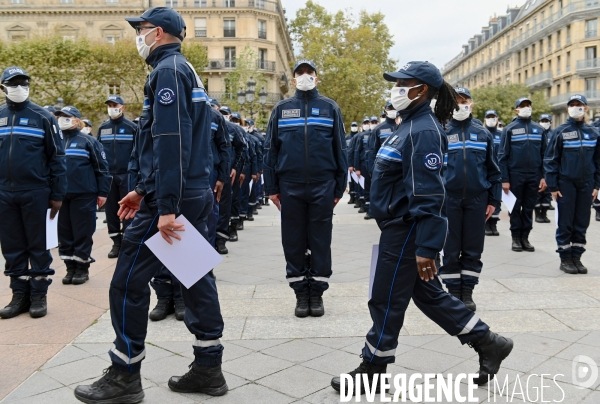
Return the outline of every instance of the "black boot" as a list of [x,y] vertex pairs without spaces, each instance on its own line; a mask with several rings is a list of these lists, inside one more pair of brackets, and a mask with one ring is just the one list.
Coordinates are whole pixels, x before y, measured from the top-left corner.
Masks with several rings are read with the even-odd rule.
[[232,224],[232,225],[229,226],[229,230],[230,236],[229,241],[232,242],[237,242],[238,240],[238,235],[236,227],[237,226]]
[[252,215],[258,215],[257,207],[255,206],[254,206],[252,211]]
[[529,240],[528,242],[528,237],[523,237],[521,240],[522,249],[525,251],[530,252],[534,252],[535,250],[534,246],[530,244]]
[[76,398],[85,403],[138,403],[142,401],[144,397],[140,374],[139,372],[133,373],[120,371],[111,366],[104,370],[104,375],[98,380],[90,385],[83,385],[77,386],[74,393]]
[[354,194],[350,194],[350,198],[348,202],[347,203],[347,204],[351,204],[355,203],[355,198]]
[[367,212],[366,208],[366,204],[364,200],[361,200],[361,205],[358,211],[358,213],[363,213]]
[[551,223],[550,219],[547,217],[547,213],[548,209],[547,207],[542,207],[541,210],[541,217],[543,221],[543,223]]
[[513,340],[503,337],[489,330],[486,335],[480,339],[474,342],[468,343],[479,355],[479,367],[478,376],[474,380],[475,384],[482,385],[487,383],[488,379],[492,380],[499,370],[501,362],[509,355],[513,348]]
[[538,223],[545,223],[542,216],[541,209],[539,208],[535,208],[535,222]]
[[270,206],[269,199],[268,197],[264,197],[264,206]]
[[252,207],[248,207],[248,209],[247,216],[243,219],[249,221],[254,221],[253,212],[251,208]]
[[244,223],[243,223],[245,219],[242,218],[241,217],[235,226],[235,229],[239,231],[244,230]]
[[574,265],[577,269],[577,272],[580,274],[586,274],[588,273],[588,269],[582,264],[581,259],[580,257],[573,257],[572,260]]
[[462,300],[466,307],[475,313],[476,309],[476,305],[472,298],[473,290],[466,289],[462,289]]
[[216,242],[216,251],[220,254],[225,255],[223,254],[228,254],[228,250],[226,246],[226,241],[221,239],[217,239]]
[[178,300],[174,300],[174,312],[176,320],[181,321],[183,321],[185,313],[185,305],[183,299],[176,299]]
[[[367,360],[363,358],[363,362],[354,370],[348,373],[355,383],[357,374],[366,374],[368,375],[367,379],[371,384],[370,388],[373,388],[372,384],[374,375],[377,374],[382,374],[386,373],[387,365],[376,365],[371,363]],[[340,391],[341,387],[340,377],[334,377],[331,381],[331,387],[338,392]],[[361,382],[360,391],[363,395],[365,392],[364,380],[362,376],[360,378]],[[380,379],[378,376],[377,385],[374,390],[378,393],[380,392]],[[348,395],[348,384],[346,384],[346,395]],[[356,386],[354,386],[354,390],[351,395],[353,396],[356,391]]]
[[360,208],[362,205],[362,201],[364,200],[359,198],[361,197],[357,198],[353,207],[356,208]]
[[551,204],[553,203],[549,203],[548,210],[553,211],[555,210],[555,207]]
[[310,311],[310,315],[314,317],[318,317],[323,316],[325,312],[324,309],[323,300],[321,296],[310,296],[309,299]]
[[74,275],[72,279],[72,284],[75,285],[79,285],[85,283],[88,279],[89,281],[89,269],[90,263],[81,263],[77,262],[77,268]]
[[499,236],[499,233],[497,229],[497,220],[493,220],[491,221],[490,222],[490,226],[492,233],[493,236]]
[[298,317],[303,318],[308,316],[310,312],[309,303],[309,296],[307,295],[296,295],[297,301],[295,309],[295,316]]
[[221,365],[211,367],[201,366],[193,362],[189,367],[189,371],[182,376],[175,376],[171,377],[168,383],[169,388],[173,391],[181,393],[202,393],[213,396],[221,396],[227,393],[228,389],[224,376],[221,370]]
[[520,252],[523,251],[523,247],[522,245],[521,238],[519,237],[514,237],[513,235],[512,240],[512,251]]
[[574,263],[573,264],[573,259],[570,257],[566,258],[561,258],[560,270],[566,273],[571,274],[577,274],[578,270]]
[[46,295],[32,295],[30,299],[31,300],[31,304],[29,309],[29,313],[32,318],[38,318],[46,316],[47,312],[47,300]]
[[108,254],[108,258],[114,259],[112,258],[118,258],[121,245],[115,244],[114,243],[109,253]]
[[29,295],[17,293],[13,293],[12,298],[9,304],[0,310],[0,318],[7,319],[15,317],[19,315],[28,311],[31,303]]
[[448,293],[460,300],[462,301],[462,293],[461,289],[450,289],[449,287],[448,292]]
[[65,276],[64,278],[63,276],[62,283],[65,284],[71,284],[72,282],[73,277],[75,273],[77,266],[76,262],[72,260],[65,260],[65,263],[67,272]]
[[595,219],[596,221],[600,221],[600,210],[596,210]]
[[371,217],[367,208],[366,213],[364,217],[365,220],[369,220],[373,218],[372,215]]
[[[259,210],[262,209],[262,200],[259,200],[261,201],[256,203],[254,208],[255,210]],[[255,213],[253,214],[257,214],[259,213]]]
[[174,304],[172,299],[159,299],[154,309],[149,313],[149,319],[153,321],[160,321],[165,319],[167,315],[174,312]]
[[492,236],[493,234],[493,232],[491,228],[491,224],[489,220],[485,222],[485,235],[488,236]]

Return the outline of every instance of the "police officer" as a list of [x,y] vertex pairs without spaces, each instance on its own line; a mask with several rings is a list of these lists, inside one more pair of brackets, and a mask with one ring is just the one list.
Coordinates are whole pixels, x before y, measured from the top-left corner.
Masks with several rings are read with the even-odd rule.
[[[112,363],[100,380],[88,386],[77,386],[74,396],[87,403],[114,402],[138,403],[144,398],[140,376],[141,362],[145,356],[144,341],[147,329],[147,316],[150,294],[147,284],[162,265],[143,242],[158,233],[170,244],[181,237],[176,233],[187,229],[174,220],[178,214],[183,214],[203,236],[207,239],[207,218],[212,209],[213,191],[209,186],[209,174],[211,169],[210,144],[211,121],[209,101],[200,79],[192,67],[181,54],[181,42],[185,36],[185,24],[181,16],[171,8],[156,7],[148,10],[138,18],[126,18],[137,32],[136,41],[138,52],[153,69],[145,85],[138,148],[141,181],[121,202],[120,218],[134,218],[125,233],[110,290],[110,302],[112,321],[116,336],[114,346],[109,352]],[[227,385],[221,371],[222,346],[219,339],[222,335],[223,327],[214,275],[210,272],[189,289],[181,287],[186,307],[184,323],[195,336],[193,347],[195,359],[185,377],[172,377],[167,384],[172,390],[185,393],[200,392],[211,395],[224,395],[227,391]]]
[[[344,126],[340,109],[334,101],[319,94],[316,87],[318,82],[316,66],[312,60],[300,59],[293,68],[296,91],[294,96],[278,103],[273,109],[268,126],[265,147],[264,167],[266,192],[281,212],[282,243],[287,264],[286,269],[288,282],[296,294],[297,301],[295,311],[296,317],[322,316],[324,312],[322,293],[329,288],[328,280],[332,273],[331,246],[333,209],[342,197],[346,187],[348,169]],[[305,254],[309,247],[312,257],[309,271],[305,266]]]
[[[352,172],[360,172],[360,156],[357,152],[358,148],[358,144],[364,140],[365,132],[370,132],[370,122],[369,117],[365,116],[361,124],[358,134],[354,137],[353,142],[351,146],[352,150],[347,153],[350,159],[349,164],[351,165],[350,170]],[[356,188],[356,200],[353,208],[361,208],[364,204],[364,190],[360,183],[357,183]],[[358,165],[354,162],[359,161]]]
[[130,190],[128,186],[128,166],[134,143],[134,139],[137,134],[137,125],[124,117],[125,101],[120,95],[110,95],[105,102],[109,118],[98,127],[97,138],[101,143],[106,154],[112,181],[105,208],[108,233],[113,242],[113,246],[108,254],[108,258],[118,258],[123,234],[130,221],[121,222],[117,214],[119,207],[118,203]]
[[[360,207],[357,213],[364,213],[369,212],[371,176],[368,167],[368,156],[371,152],[369,148],[369,139],[371,135],[372,129],[374,129],[378,122],[377,117],[372,116],[371,118],[364,117],[363,126],[363,131],[355,143],[354,160],[354,165],[355,171],[358,177],[364,177],[364,186],[360,198]],[[373,122],[373,118],[375,118],[375,125]]]
[[[499,116],[495,110],[486,110],[484,121],[485,127],[491,134],[493,138],[494,144],[493,150],[497,160],[500,144],[502,131],[500,127]],[[499,236],[499,233],[497,229],[497,224],[501,210],[501,204],[495,210],[490,218],[486,221],[485,228],[485,235],[490,236]]]
[[[351,122],[350,132],[346,136],[345,141],[346,139],[347,159],[349,164],[353,164],[354,156],[354,149],[353,147],[354,143],[354,139],[358,132],[358,122]],[[356,201],[357,189],[358,185],[350,175],[349,177],[349,193],[350,197],[348,203],[349,204],[354,204]],[[353,172],[354,168],[355,167],[349,166],[349,172]]]
[[[552,197],[550,191],[547,189],[542,192],[539,192],[535,207],[535,223],[551,223],[547,216],[547,211],[550,210]],[[551,129],[552,119],[551,115],[547,114],[541,114],[538,123],[545,129],[546,133],[546,139],[549,144],[551,136],[552,131]]]
[[59,127],[63,134],[63,140],[67,162],[67,192],[60,210],[58,222],[59,256],[65,262],[67,273],[62,280],[62,284],[72,284],[77,285],[85,283],[89,278],[89,268],[92,261],[91,254],[93,243],[93,235],[96,229],[96,206],[101,207],[105,204],[110,187],[111,179],[105,153],[101,144],[93,137],[80,131],[81,127],[86,126],[80,121],[81,115],[78,109],[73,106],[66,106],[56,113]]
[[543,174],[543,157],[547,145],[545,129],[531,119],[532,105],[530,98],[523,97],[518,99],[515,104],[515,119],[502,131],[499,155],[499,162],[503,184],[502,185],[503,190],[507,195],[510,190],[517,199],[510,216],[510,227],[512,238],[512,251],[525,251],[533,252],[535,249],[528,239],[532,227],[533,217],[533,211],[539,192],[545,191],[546,185]]
[[[479,354],[480,369],[474,383],[485,383],[497,373],[501,362],[512,350],[513,342],[496,334],[459,300],[444,291],[436,276],[435,258],[444,245],[448,224],[442,213],[445,194],[441,171],[447,143],[445,133],[438,121],[445,123],[457,107],[454,91],[444,80],[438,69],[428,62],[410,62],[397,72],[383,74],[385,79],[396,83],[391,92],[392,105],[402,116],[402,124],[379,151],[375,163],[372,188],[371,211],[381,230],[379,253],[371,298],[368,303],[373,325],[367,335],[360,366],[349,374],[354,379],[358,373],[372,383],[374,374],[386,373],[387,364],[394,362],[399,333],[411,298],[419,309],[451,335],[457,336],[462,344],[469,343]],[[335,390],[340,391],[340,378],[336,377],[330,382]],[[430,100],[438,94],[435,112],[431,111]]]
[[254,120],[250,119],[245,120],[248,128],[247,132],[250,137],[254,139],[255,143],[257,160],[257,178],[254,182],[250,194],[250,204],[253,209],[253,214],[258,214],[257,210],[262,209],[263,191],[264,193],[262,177],[263,169],[264,139],[257,130],[255,126]]
[[49,112],[29,100],[29,90],[30,78],[23,68],[13,66],[5,69],[0,78],[0,87],[6,96],[6,103],[0,106],[0,242],[5,262],[5,275],[10,277],[10,287],[12,291],[12,301],[0,311],[0,318],[11,318],[28,311],[33,318],[46,316],[47,310],[47,289],[51,282],[49,276],[55,273],[50,267],[53,258],[46,248],[46,238],[43,230],[46,226],[46,211],[51,208],[50,217],[54,219],[61,206],[66,190],[66,163],[61,136],[55,117]]
[[375,160],[375,157],[381,146],[382,146],[392,133],[396,131],[398,125],[396,124],[397,112],[393,107],[392,103],[388,101],[385,106],[384,113],[385,117],[383,122],[373,128],[369,139],[368,148],[369,150],[367,167],[370,174],[373,172]]
[[484,247],[485,223],[491,216],[501,203],[501,180],[494,145],[494,140],[490,132],[472,118],[473,102],[470,91],[464,87],[456,87],[455,91],[457,96],[458,109],[453,112],[453,118],[450,122],[446,131],[448,150],[444,160],[444,183],[447,194],[446,205],[446,216],[448,220],[448,236],[443,249],[443,266],[439,269],[440,276],[451,294],[463,302],[469,310],[476,311],[476,306],[472,297],[473,291],[478,282],[482,267],[481,256]]
[[570,274],[587,274],[587,268],[581,263],[581,256],[585,252],[586,240],[586,232],[590,222],[590,201],[596,199],[600,185],[600,146],[598,129],[586,123],[585,118],[588,111],[587,100],[583,95],[576,94],[570,97],[567,106],[569,117],[565,123],[559,126],[555,130],[546,153],[544,162],[548,186],[553,198],[557,201],[558,217],[558,227],[556,231],[556,240],[561,261],[560,270]]
[[239,217],[241,222],[248,221],[254,221],[252,210],[249,209],[250,187],[250,181],[256,181],[257,174],[257,163],[256,144],[254,140],[250,138],[246,131],[245,132],[242,126],[243,122],[241,116],[238,112],[232,112],[230,116],[230,122],[233,123],[244,138],[247,145],[247,163],[244,167],[243,174],[244,174],[243,181],[240,181]]
[[91,135],[93,128],[92,121],[88,119],[82,119],[84,126],[80,131],[85,134]]

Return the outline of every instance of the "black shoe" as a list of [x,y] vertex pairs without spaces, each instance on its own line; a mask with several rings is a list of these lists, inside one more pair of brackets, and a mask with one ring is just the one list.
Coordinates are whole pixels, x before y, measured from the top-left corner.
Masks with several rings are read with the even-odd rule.
[[19,315],[28,311],[30,307],[31,303],[30,296],[26,294],[13,293],[12,299],[7,306],[0,310],[0,318],[7,319],[15,317]]
[[308,316],[310,312],[309,303],[309,296],[307,295],[296,295],[297,301],[295,309],[295,316],[298,317],[303,318]]
[[236,223],[235,228],[235,229],[239,231],[244,230],[244,227],[243,220],[241,219]]
[[356,208],[360,208],[362,206],[363,200],[359,198],[358,199],[357,198],[353,207]]
[[73,277],[75,273],[75,268],[69,269],[71,268],[67,268],[67,272],[65,276],[62,279],[62,283],[66,285],[67,284],[71,284],[72,282]]
[[537,208],[535,210],[535,222],[538,223],[545,223],[542,216],[541,209]]
[[513,348],[513,340],[503,337],[489,330],[486,335],[480,339],[476,341],[468,343],[479,355],[479,367],[478,375],[474,380],[475,384],[480,385],[486,384],[488,380],[492,380],[499,370],[501,362],[509,355]]
[[270,206],[269,199],[268,197],[264,197],[264,206]]
[[74,285],[78,285],[83,284],[87,281],[89,280],[89,270],[85,269],[82,269],[78,268],[75,272],[72,279],[72,284]]
[[541,217],[543,221],[543,223],[551,223],[550,219],[547,217],[547,213],[548,209],[549,208],[545,207],[541,209]]
[[183,321],[185,313],[185,305],[183,300],[177,299],[179,300],[174,300],[174,311],[176,320],[181,321]]
[[243,219],[246,221],[253,221],[255,220],[253,216],[249,214],[247,217],[248,218]]
[[225,255],[223,254],[228,254],[228,250],[226,246],[226,241],[224,240],[216,240],[216,251],[220,254]]
[[[262,200],[261,202],[256,204],[255,206],[255,210],[259,210],[262,209]],[[259,213],[254,213],[257,214]]]
[[31,300],[31,304],[29,309],[29,313],[32,318],[38,318],[46,316],[47,312],[47,300],[46,295],[32,295],[30,299]]
[[497,221],[495,221],[490,223],[490,226],[492,233],[493,236],[499,236],[499,233],[497,229]]
[[491,228],[491,224],[488,220],[485,224],[485,235],[488,236],[492,236],[493,234],[493,232]]
[[85,403],[100,403],[104,404],[111,403],[138,403],[142,401],[144,397],[144,393],[142,387],[140,373],[123,372],[111,367],[104,370],[104,375],[98,380],[90,385],[83,385],[77,386],[74,392],[76,398]]
[[149,313],[149,319],[153,321],[160,321],[165,319],[167,315],[174,312],[174,304],[172,299],[159,299],[154,309]]
[[107,219],[104,219],[103,222],[104,223],[106,224],[107,223]]
[[462,300],[466,307],[475,313],[476,309],[476,305],[472,298],[473,290],[463,289],[462,290]]
[[586,274],[588,273],[588,269],[583,265],[580,258],[574,257],[572,260],[575,267],[576,267],[577,271],[577,273],[582,274]]
[[600,221],[600,210],[597,210],[595,215],[595,219],[596,221]]
[[[367,360],[363,359],[363,362],[354,370],[348,373],[354,382],[357,374],[368,374],[368,380],[371,384],[370,388],[373,388],[372,384],[374,375],[377,374],[382,374],[386,373],[387,365],[376,365],[371,363]],[[340,392],[341,386],[340,377],[334,377],[331,381],[331,385],[336,392]],[[360,390],[361,394],[365,394],[364,378],[360,376],[361,383]],[[349,395],[348,388],[348,384],[346,384],[346,395],[353,396],[356,391],[356,385],[353,390]],[[378,382],[375,388],[376,393],[380,393],[380,378],[378,378]]]
[[448,289],[448,293],[450,294],[456,298],[462,301],[462,293],[461,289]]
[[115,244],[113,244],[112,248],[108,254],[108,258],[114,259],[112,258],[118,258],[121,245]]
[[512,251],[520,252],[523,251],[523,247],[522,245],[521,238],[519,237],[512,237]]
[[193,362],[189,367],[189,371],[182,376],[174,376],[169,379],[168,386],[173,391],[181,393],[202,393],[213,396],[221,396],[227,394],[228,388],[224,376],[221,370],[221,365],[210,367],[201,366]]
[[252,210],[252,215],[255,216],[253,215],[258,215],[258,212],[256,207]]
[[347,204],[353,204],[355,203],[355,199],[354,195],[351,195],[349,201],[348,200]]
[[574,263],[572,258],[561,258],[561,263],[559,269],[564,272],[570,274],[577,274],[578,270]]
[[369,212],[367,210],[366,213],[364,217],[365,220],[369,220],[373,218],[374,217],[370,216]]
[[361,203],[361,205],[358,211],[358,213],[365,213],[368,211],[365,208],[365,204],[363,203]]
[[553,211],[555,210],[555,207],[550,203],[548,207],[548,210]]
[[314,317],[319,317],[323,316],[325,312],[323,302],[323,300],[321,296],[310,296],[309,299],[310,311],[310,315]]
[[522,238],[521,241],[522,249],[525,251],[530,252],[534,252],[535,250],[534,246],[529,243],[528,238]]
[[229,225],[229,230],[230,236],[229,241],[232,242],[237,242],[238,240],[238,235],[236,227],[236,225],[231,225],[230,227]]

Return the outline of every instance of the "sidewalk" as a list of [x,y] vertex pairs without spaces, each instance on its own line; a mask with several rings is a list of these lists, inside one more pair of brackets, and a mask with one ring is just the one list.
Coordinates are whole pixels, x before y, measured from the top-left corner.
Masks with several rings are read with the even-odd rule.
[[[223,343],[225,350],[223,368],[230,390],[224,397],[172,393],[167,386],[168,377],[185,373],[192,360],[191,336],[183,324],[172,317],[149,325],[146,357],[142,371],[146,397],[143,403],[338,403],[340,397],[328,386],[331,377],[354,369],[359,363],[365,335],[371,325],[367,303],[371,246],[378,241],[379,232],[374,221],[366,221],[344,199],[336,209],[332,254],[335,269],[325,300],[326,315],[322,318],[299,319],[293,316],[295,299],[285,280],[284,261],[280,241],[279,212],[272,206],[263,208],[254,222],[248,222],[237,243],[227,243],[230,253],[215,270],[225,324]],[[535,224],[530,239],[537,249],[535,253],[511,252],[506,217],[498,224],[502,236],[486,238],[482,279],[474,294],[479,316],[494,330],[514,339],[515,347],[498,376],[502,382],[507,377],[510,392],[531,374],[564,374],[545,383],[554,387],[545,391],[544,400],[561,400],[561,386],[565,396],[563,403],[600,403],[600,379],[589,389],[577,389],[571,376],[573,358],[585,354],[600,364],[600,248],[595,241],[600,235],[600,223],[592,221],[588,235],[591,247],[583,258],[590,271],[588,275],[567,275],[558,270],[559,260],[555,251],[554,224]],[[105,234],[97,234],[94,255],[99,262],[92,266],[92,280],[81,287],[65,286],[59,283],[65,268],[57,267],[47,318],[34,321],[27,316],[0,322],[1,374],[10,374],[12,383],[0,382],[5,394],[12,390],[3,403],[72,403],[75,385],[93,382],[109,364],[107,352],[114,338],[108,307],[107,290],[115,261],[103,260],[111,245]],[[478,366],[476,353],[445,333],[411,304],[399,341],[395,364],[387,368],[393,374],[474,372]],[[487,402],[488,390],[484,386],[475,393],[481,402]],[[8,297],[7,282],[3,279],[2,296]],[[30,374],[30,378],[16,388]]]

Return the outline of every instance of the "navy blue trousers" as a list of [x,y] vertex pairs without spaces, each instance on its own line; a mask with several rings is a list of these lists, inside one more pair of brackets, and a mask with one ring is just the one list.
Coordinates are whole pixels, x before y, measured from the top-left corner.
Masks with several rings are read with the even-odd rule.
[[34,190],[14,192],[0,191],[0,243],[5,262],[5,275],[11,278],[10,286],[14,293],[37,295],[46,295],[48,287],[53,280],[47,277],[56,273],[50,267],[52,260],[52,256],[46,248],[46,218],[49,202],[50,190],[46,188]]
[[245,172],[245,179],[240,187],[239,216],[244,219],[247,217],[248,211],[250,192],[249,184],[251,180],[250,170]]
[[[214,196],[212,211],[209,215],[207,220],[208,234],[208,239],[211,245],[215,248],[217,225],[219,218],[219,204],[216,198],[217,194],[213,192],[213,198]],[[211,173],[210,182],[211,190],[215,189],[218,174],[216,168],[213,168]]]
[[79,263],[90,263],[93,244],[93,235],[96,229],[97,194],[93,193],[85,193],[81,194],[67,194],[64,199],[59,213],[58,222],[59,255],[62,260],[69,261],[75,261]]
[[558,227],[556,231],[556,239],[558,247],[557,251],[562,259],[571,257],[580,258],[585,251],[586,239],[586,232],[590,222],[590,203],[592,200],[593,180],[582,182],[565,181],[559,178],[559,189],[562,195],[557,201],[558,207]]
[[128,225],[131,223],[131,220],[121,221],[117,214],[120,207],[118,203],[121,199],[125,197],[130,190],[128,184],[128,174],[113,174],[110,190],[105,205],[105,210],[107,225],[109,235],[115,243],[120,243],[123,234]]
[[[365,162],[361,162],[361,168],[360,170],[361,174],[364,178],[364,184],[365,186],[362,193],[361,198],[362,199],[364,199],[366,205],[367,203],[367,206],[370,202],[370,195],[371,177],[366,161]],[[357,186],[360,188],[360,185]]]
[[[328,280],[332,273],[331,249],[335,180],[330,180],[325,182],[304,184],[280,181],[282,242],[286,263],[286,277],[292,289],[299,295],[321,296],[329,287]],[[311,268],[305,268],[305,255],[310,245],[311,259]]]
[[540,179],[537,174],[511,173],[510,178],[510,190],[515,196],[517,200],[513,209],[510,215],[510,230],[513,237],[527,238],[533,226],[533,213],[538,197],[538,192]]
[[485,232],[485,219],[489,193],[485,191],[476,197],[465,199],[447,196],[446,205],[446,214],[448,221],[448,233],[444,248],[443,265],[439,270],[439,276],[449,289],[468,289],[473,290],[478,281],[483,265],[481,259],[484,246]]
[[[148,194],[142,202],[140,209],[136,214],[131,225],[127,228],[109,291],[111,318],[116,337],[113,348],[109,352],[113,365],[120,370],[138,371],[145,356],[145,339],[147,330],[150,295],[149,281],[163,266],[143,242],[157,233],[158,211],[156,201]],[[186,309],[184,319],[187,328],[195,337],[193,347],[196,363],[202,366],[215,366],[221,363],[223,348],[219,340],[223,331],[223,320],[221,315],[214,275],[211,271],[189,289],[182,287],[181,291]],[[212,209],[213,195],[212,189],[188,190],[182,202],[181,212],[203,236],[207,238],[206,220]]]
[[240,172],[236,172],[236,176],[234,182],[232,186],[232,194],[230,216],[231,224],[237,224],[240,220],[241,198],[241,187],[239,183],[240,176]]
[[157,274],[155,274],[150,283],[157,296],[158,299],[166,299],[181,300],[183,299],[181,289],[182,287],[179,281],[165,266],[161,266]]
[[371,298],[368,303],[373,325],[367,334],[365,346],[362,351],[363,358],[380,365],[395,362],[395,355],[399,334],[404,322],[405,313],[411,299],[423,313],[452,336],[457,336],[462,344],[474,341],[484,336],[490,328],[459,300],[444,291],[437,277],[432,281],[426,282],[419,278],[416,263],[416,225],[405,223],[401,218],[378,223],[382,232],[380,237],[379,252]]
[[228,241],[230,237],[229,229],[229,225],[231,217],[232,205],[232,186],[229,178],[224,185],[220,201],[219,202],[219,215],[216,228],[216,239],[221,240]]

